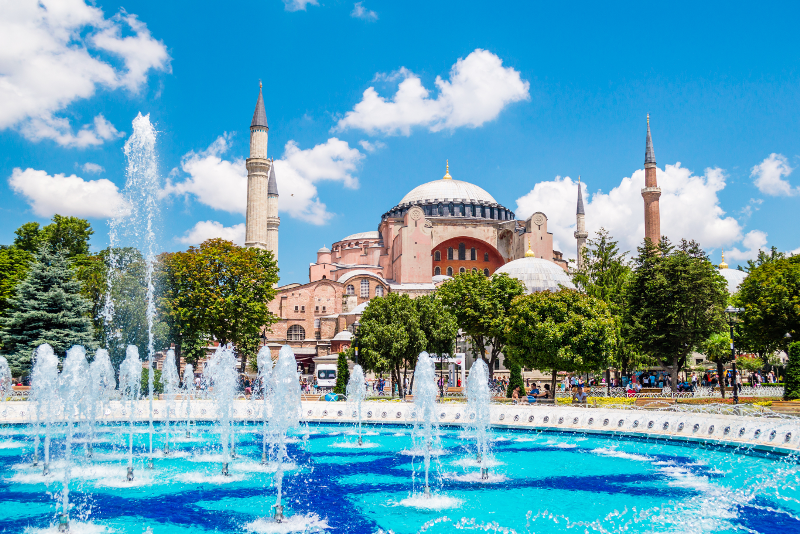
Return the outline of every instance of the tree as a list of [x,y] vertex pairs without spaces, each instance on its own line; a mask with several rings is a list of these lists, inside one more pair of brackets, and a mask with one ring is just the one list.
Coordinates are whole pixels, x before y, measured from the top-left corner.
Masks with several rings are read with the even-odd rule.
[[508,355],[515,364],[552,372],[551,387],[555,392],[557,372],[565,370],[580,372],[598,371],[607,368],[616,343],[617,327],[609,308],[602,300],[571,289],[563,289],[557,292],[544,291],[518,297],[512,303],[508,328]]
[[13,297],[16,292],[17,284],[24,280],[28,273],[30,265],[33,260],[33,254],[14,246],[0,246],[0,316],[4,315],[9,307],[9,300]]
[[519,388],[520,390],[520,398],[524,397],[527,393],[522,375],[521,366],[512,358],[508,358],[507,362],[510,375],[506,395],[507,393],[507,398],[512,398],[514,389]]
[[334,393],[339,394],[346,394],[346,390],[350,375],[346,352],[341,352],[338,354],[337,365],[337,377],[336,384],[333,390]]
[[731,347],[731,337],[725,332],[721,333],[713,333],[705,342],[702,347],[702,350],[708,359],[717,364],[717,374],[720,380],[720,387],[722,398],[725,398],[725,393],[723,376],[724,372],[724,365],[732,360]]
[[18,285],[15,297],[9,301],[10,307],[7,317],[0,319],[0,337],[4,350],[10,354],[9,363],[13,374],[20,375],[28,373],[31,367],[33,352],[40,344],[49,343],[56,353],[63,353],[73,345],[82,345],[89,349],[95,346],[91,321],[88,316],[91,306],[81,295],[81,283],[76,280],[63,251],[52,251],[44,245],[35,256],[35,260],[26,279]]
[[247,357],[254,355],[261,329],[274,323],[278,319],[269,311],[268,304],[276,294],[274,287],[278,280],[278,268],[271,252],[255,248],[245,248],[221,239],[209,239],[196,248],[192,247],[186,252],[162,255],[163,268],[159,274],[162,296],[159,305],[166,318],[167,328],[181,349],[185,341],[196,350],[199,341],[209,336],[223,344],[232,343],[241,358],[243,371],[246,367]]
[[677,384],[677,372],[685,365],[687,357],[714,333],[723,331],[725,327],[724,312],[728,297],[726,282],[696,242],[683,240],[678,247],[673,247],[667,238],[662,238],[658,247],[648,240],[638,250],[639,254],[634,260],[635,269],[626,288],[626,306],[624,316],[627,340],[670,373],[673,385]]
[[62,216],[57,214],[53,216],[52,223],[42,228],[37,222],[26,223],[15,231],[16,237],[14,241],[14,246],[34,254],[42,244],[46,244],[55,249],[61,249],[70,258],[79,255],[89,255],[89,240],[94,233],[89,222],[85,219],[69,216]]
[[364,369],[379,373],[390,372],[394,383],[400,384],[400,368],[414,368],[419,354],[426,349],[427,342],[414,301],[407,294],[390,293],[386,296],[373,298],[369,303],[361,317],[358,335],[360,351],[360,363]]
[[784,400],[795,400],[800,399],[800,342],[793,342],[788,348],[788,362],[785,375],[784,386]]
[[[467,272],[456,276],[439,287],[437,294],[447,309],[455,316],[458,327],[468,336],[480,356],[487,362],[491,378],[497,360],[506,345],[507,327],[509,323],[508,311],[514,298],[525,293],[525,286],[518,280],[510,277],[504,273],[487,277],[480,273]],[[486,357],[487,346],[491,349],[488,361]]]
[[790,339],[786,337],[787,332],[794,338],[800,336],[800,256],[785,257],[780,253],[773,250],[773,254],[768,256],[762,251],[748,275],[740,285],[735,300],[736,305],[744,309],[740,316],[741,321],[740,334],[737,343],[742,349],[759,355],[766,362],[770,354],[780,350],[787,350]]

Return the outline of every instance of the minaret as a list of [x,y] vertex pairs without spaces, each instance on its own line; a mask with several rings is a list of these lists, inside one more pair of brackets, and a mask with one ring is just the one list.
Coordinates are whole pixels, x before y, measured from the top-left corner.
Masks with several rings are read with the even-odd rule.
[[278,227],[280,223],[278,216],[278,194],[273,162],[267,159],[268,133],[268,126],[262,92],[262,87],[260,82],[258,99],[250,128],[250,156],[246,161],[248,176],[245,246],[261,248],[272,251],[276,262],[278,258]]
[[661,191],[657,184],[656,171],[656,164],[650,130],[648,113],[647,120],[646,155],[645,158],[645,186],[641,191],[644,200],[645,214],[645,238],[650,239],[655,246],[659,245],[661,235],[660,224],[659,200]]
[[577,241],[577,269],[582,270],[584,266],[583,252],[585,248],[588,235],[585,226],[585,213],[581,187],[581,179],[579,175],[577,200],[576,219],[576,230],[573,234]]

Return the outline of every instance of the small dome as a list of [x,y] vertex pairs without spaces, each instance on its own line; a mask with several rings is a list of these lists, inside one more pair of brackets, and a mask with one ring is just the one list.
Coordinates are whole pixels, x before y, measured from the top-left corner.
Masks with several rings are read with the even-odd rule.
[[329,253],[332,251],[329,249],[325,246],[324,246],[318,250],[318,253]]
[[451,276],[443,275],[434,275],[432,278],[432,282],[435,284],[441,283],[452,279],[452,277]]
[[353,336],[353,334],[347,330],[343,330],[336,334],[332,339],[335,340],[340,340],[347,341],[352,340]]
[[496,200],[487,192],[479,186],[463,181],[446,178],[426,183],[415,188],[403,197],[399,204],[418,202],[431,202],[435,200],[441,201],[445,199],[454,200],[452,199],[464,200],[468,202],[487,202],[493,204],[497,204]]
[[510,277],[523,281],[528,293],[543,291],[559,291],[559,285],[572,289],[576,289],[566,271],[553,262],[541,258],[525,257],[507,263],[496,270],[495,274],[507,273]]
[[729,295],[737,292],[740,285],[748,275],[748,273],[735,269],[721,268],[718,273],[725,278],[727,282]]
[[380,235],[378,231],[371,231],[367,232],[363,232],[350,235],[340,240],[341,241],[347,241],[365,239],[379,239]]

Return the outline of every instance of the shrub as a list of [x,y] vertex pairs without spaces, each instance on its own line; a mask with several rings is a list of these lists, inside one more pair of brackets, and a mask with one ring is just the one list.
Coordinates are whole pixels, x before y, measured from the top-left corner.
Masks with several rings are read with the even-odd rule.
[[785,378],[784,400],[791,400],[800,399],[800,341],[790,344],[788,350],[788,362],[786,367]]
[[337,377],[336,384],[333,390],[334,393],[344,395],[346,394],[346,389],[349,378],[349,369],[347,359],[345,352],[340,352],[338,356],[337,365]]
[[513,360],[511,360],[509,369],[510,375],[507,391],[507,397],[511,398],[515,388],[519,387],[519,396],[521,400],[527,394],[521,372],[521,366]]

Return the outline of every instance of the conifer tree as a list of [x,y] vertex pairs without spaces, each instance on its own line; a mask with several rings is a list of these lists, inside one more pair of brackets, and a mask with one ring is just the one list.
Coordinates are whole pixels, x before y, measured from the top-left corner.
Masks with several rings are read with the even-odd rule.
[[18,376],[30,373],[33,352],[40,344],[49,343],[57,354],[62,354],[73,345],[83,345],[90,349],[94,347],[92,323],[89,315],[91,305],[81,294],[81,284],[75,277],[64,252],[60,250],[54,251],[43,245],[38,251],[27,278],[18,285],[15,297],[9,300],[9,309],[6,317],[0,320],[0,341],[4,350],[9,356],[9,364],[14,375]]
[[800,399],[800,342],[795,342],[788,346],[788,362],[785,375],[784,400],[795,400]]
[[349,380],[349,368],[347,360],[347,356],[345,352],[340,352],[338,356],[337,365],[337,380],[333,392],[337,394],[346,394],[347,384]]
[[524,398],[526,394],[526,390],[522,376],[521,367],[513,358],[508,362],[510,375],[506,394],[508,398],[512,398],[514,389],[519,388],[519,397],[520,399]]

